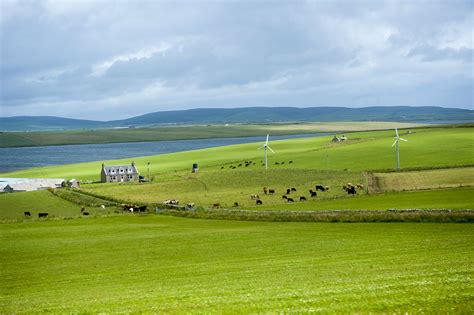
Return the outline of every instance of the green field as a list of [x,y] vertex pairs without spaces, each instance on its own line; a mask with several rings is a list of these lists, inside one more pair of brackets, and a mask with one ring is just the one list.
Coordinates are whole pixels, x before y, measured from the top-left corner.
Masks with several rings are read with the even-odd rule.
[[184,219],[159,216],[98,218],[93,220],[69,220],[8,224],[3,224],[0,233],[1,268],[0,313],[108,313],[112,312],[155,313],[258,313],[262,312],[399,313],[471,313],[474,308],[473,267],[474,232],[470,224],[414,224],[408,223],[366,224],[272,223]]
[[0,132],[0,147],[39,146],[51,145],[115,143],[128,142],[197,139],[236,137],[260,136],[270,133],[274,135],[304,134],[326,132],[341,132],[367,130],[392,129],[396,127],[407,128],[422,126],[422,124],[389,122],[324,122],[320,123],[288,124],[266,125],[244,125],[240,124],[222,125],[215,125],[175,126],[147,128],[82,130],[30,132]]
[[[261,143],[224,147],[133,159],[145,176],[147,162],[151,162],[150,174],[153,180],[149,183],[82,184],[81,192],[64,190],[0,194],[0,278],[0,313],[285,313],[472,313],[474,309],[474,288],[473,284],[474,232],[472,224],[436,223],[357,223],[261,222],[192,219],[150,214],[126,214],[112,204],[124,202],[159,204],[166,199],[179,199],[181,203],[192,202],[205,209],[219,202],[221,214],[229,209],[270,210],[276,211],[245,211],[254,215],[260,213],[311,213],[306,210],[474,209],[472,128],[425,128],[400,131],[409,142],[401,144],[402,173],[385,172],[394,168],[393,131],[356,132],[347,134],[349,140],[342,143],[330,143],[331,137],[324,137],[270,142],[276,153],[269,156],[270,168],[266,172],[262,165],[262,151],[256,149]],[[0,175],[0,177],[58,177],[97,181],[102,161],[33,169]],[[355,196],[348,196],[341,187],[349,182],[366,186]],[[317,198],[311,199],[308,192],[318,183],[329,187],[329,191],[319,192]],[[288,204],[282,197],[288,187],[297,189],[288,195],[296,200]],[[260,194],[263,205],[257,207],[249,194]],[[51,213],[49,219],[38,219],[38,211]],[[263,187],[275,189],[275,195],[263,195]],[[92,214],[84,218],[79,211],[83,205]],[[191,173],[191,163],[199,163],[199,173]],[[129,163],[131,159],[105,162],[111,164]],[[33,212],[33,218],[24,218],[23,211]],[[253,161],[250,166],[241,165],[245,161]],[[307,196],[308,201],[299,201],[300,196]],[[99,204],[108,205],[104,211]]]

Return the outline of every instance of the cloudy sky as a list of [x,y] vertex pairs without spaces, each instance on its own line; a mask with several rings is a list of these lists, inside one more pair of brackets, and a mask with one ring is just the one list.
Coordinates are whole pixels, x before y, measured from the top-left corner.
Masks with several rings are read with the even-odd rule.
[[0,116],[45,115],[103,120],[119,119],[156,111],[208,107],[281,106],[342,106],[353,107],[397,105],[473,108],[473,1],[282,1],[69,1],[1,0],[1,101]]

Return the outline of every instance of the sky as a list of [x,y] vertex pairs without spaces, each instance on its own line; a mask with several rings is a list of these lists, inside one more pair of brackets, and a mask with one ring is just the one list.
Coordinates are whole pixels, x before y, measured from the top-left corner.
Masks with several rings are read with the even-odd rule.
[[255,106],[289,106],[298,107],[331,106],[361,107],[372,106],[437,106],[473,109],[474,88],[473,45],[474,1],[440,1],[156,1],[0,0],[1,67],[0,116],[55,116],[106,121],[131,117],[152,112],[196,108],[229,108]]

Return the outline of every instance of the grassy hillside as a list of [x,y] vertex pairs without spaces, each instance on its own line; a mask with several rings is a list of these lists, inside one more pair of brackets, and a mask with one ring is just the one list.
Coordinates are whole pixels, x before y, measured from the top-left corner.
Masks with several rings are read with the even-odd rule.
[[[394,169],[396,164],[395,151],[392,146],[394,133],[391,129],[387,131],[357,132],[348,134],[349,140],[341,143],[331,143],[331,137],[323,137],[276,141],[270,143],[276,154],[269,154],[270,174],[273,170],[285,168],[331,170],[341,170],[348,169],[355,171]],[[410,141],[401,143],[400,156],[402,170],[417,168],[438,168],[469,165],[473,165],[474,140],[473,128],[429,128],[415,130],[410,134],[403,130],[400,135]],[[256,148],[262,143],[254,143],[154,156],[112,161],[106,161],[109,165],[128,163],[134,160],[141,172],[146,175],[146,163],[151,162],[150,173],[158,179],[163,174],[175,171],[190,170],[193,163],[198,163],[202,171],[219,170],[222,166],[227,170],[222,176],[232,176],[228,166],[236,166],[244,161],[252,160],[257,165],[252,165],[249,169],[262,169],[261,162],[264,153]],[[0,174],[3,177],[35,177],[78,178],[84,180],[99,180],[102,161],[95,162],[38,168],[4,174]],[[286,162],[284,165],[275,165],[275,162]]]
[[308,133],[331,132],[390,129],[397,127],[406,128],[421,126],[422,124],[390,122],[332,122],[326,123],[288,124],[264,125],[223,125],[169,126],[165,127],[114,129],[81,130],[59,131],[15,132],[6,132],[0,133],[0,147],[44,146],[49,145],[84,144],[118,143],[127,142],[154,141],[236,137],[263,136],[269,133],[273,135],[308,134]]
[[3,224],[0,234],[2,280],[0,284],[0,313],[113,313],[117,312],[172,313],[237,313],[292,312],[366,313],[443,312],[468,313],[474,308],[472,273],[474,233],[471,226],[462,224],[339,224],[247,222],[185,219],[157,216],[143,217],[113,217],[91,220],[46,221],[27,224]]

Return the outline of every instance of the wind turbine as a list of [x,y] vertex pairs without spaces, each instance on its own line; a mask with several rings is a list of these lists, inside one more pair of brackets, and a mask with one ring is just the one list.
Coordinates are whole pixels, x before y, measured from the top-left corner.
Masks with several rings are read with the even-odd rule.
[[409,141],[400,137],[399,136],[397,128],[395,128],[396,135],[394,143],[392,144],[392,148],[395,144],[396,145],[396,149],[397,167],[397,171],[400,171],[400,167],[399,152],[399,140],[406,141],[406,142]]
[[269,136],[269,134],[267,134],[266,143],[257,149],[262,149],[263,147],[264,151],[265,168],[266,169],[268,169],[267,156],[267,149],[269,149],[272,153],[276,153],[268,146]]

